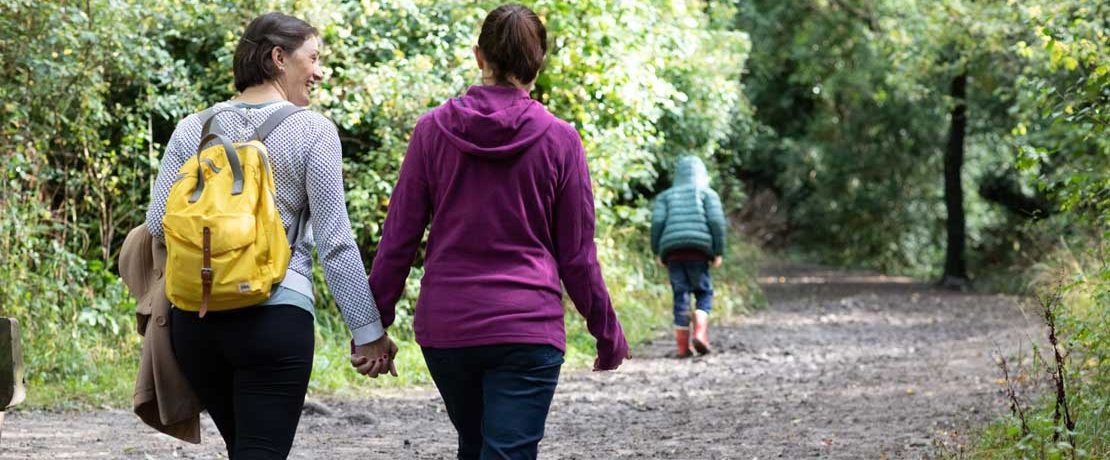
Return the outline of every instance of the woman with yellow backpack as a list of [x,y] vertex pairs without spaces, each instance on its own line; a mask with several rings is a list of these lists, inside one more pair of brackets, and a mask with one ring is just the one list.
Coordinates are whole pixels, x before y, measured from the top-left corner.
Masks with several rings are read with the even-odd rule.
[[291,447],[308,386],[314,348],[314,307],[311,252],[315,244],[330,288],[352,333],[355,352],[352,361],[361,373],[374,377],[386,373],[397,375],[392,361],[397,349],[384,329],[349,222],[342,178],[341,147],[335,125],[322,115],[302,108],[308,105],[311,91],[323,79],[319,63],[319,32],[305,21],[276,12],[254,18],[240,38],[234,56],[234,78],[238,96],[180,120],[168,143],[152,193],[146,224],[152,236],[165,241],[168,254],[165,273],[167,298],[173,303],[170,330],[174,354],[186,377],[225,440],[230,458],[286,458]]

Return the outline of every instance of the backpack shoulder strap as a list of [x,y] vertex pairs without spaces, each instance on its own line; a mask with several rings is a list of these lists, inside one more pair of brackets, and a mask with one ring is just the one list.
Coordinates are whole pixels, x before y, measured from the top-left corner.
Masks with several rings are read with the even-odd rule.
[[305,110],[304,108],[291,104],[278,109],[274,112],[260,125],[255,134],[255,139],[264,142],[274,129],[280,125],[285,119],[294,114]]
[[208,134],[212,133],[211,127],[215,122],[215,133],[220,134],[225,134],[219,123],[215,121],[215,116],[220,110],[214,105],[198,113],[199,120],[202,124],[201,139],[205,138]]
[[207,123],[209,119],[213,117],[218,108],[214,105],[202,111],[197,114],[200,121],[203,124]]
[[243,113],[236,109],[227,107],[219,108],[215,105],[197,114],[202,124],[201,139],[205,138],[209,134],[218,134],[225,135],[227,134],[221,125],[216,119],[216,115],[223,113],[233,113],[237,115],[245,121],[249,123],[249,121]]
[[[266,139],[285,119],[294,114],[306,110],[293,104],[289,104],[273,112],[259,127],[255,133],[255,139],[264,143]],[[300,239],[300,230],[304,227],[307,213],[307,208],[300,213],[296,217],[287,233],[288,241],[291,248],[295,251],[295,247]]]
[[291,224],[290,230],[287,233],[287,238],[291,249],[294,253],[296,250],[296,245],[300,243],[301,237],[300,233],[302,228],[306,226],[308,218],[308,214],[307,203],[306,206],[301,212],[297,214],[296,219]]

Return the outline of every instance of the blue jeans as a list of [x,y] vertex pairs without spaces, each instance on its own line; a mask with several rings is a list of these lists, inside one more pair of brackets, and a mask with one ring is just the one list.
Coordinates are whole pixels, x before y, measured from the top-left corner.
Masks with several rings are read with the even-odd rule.
[[672,261],[667,264],[674,297],[674,322],[676,327],[688,327],[690,323],[689,296],[692,292],[696,299],[696,308],[707,313],[711,312],[713,293],[709,262],[705,261]]
[[444,401],[450,419],[458,434],[458,447],[457,458],[461,460],[480,459],[536,459],[538,454],[538,444],[543,437],[545,423],[564,359],[563,352],[549,345],[510,344],[443,349],[423,348],[423,353],[431,375]]

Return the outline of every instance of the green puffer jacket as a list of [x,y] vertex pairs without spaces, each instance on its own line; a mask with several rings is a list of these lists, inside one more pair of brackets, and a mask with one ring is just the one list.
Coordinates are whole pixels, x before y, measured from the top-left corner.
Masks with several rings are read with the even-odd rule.
[[705,166],[698,157],[686,156],[679,159],[673,185],[656,197],[652,218],[651,241],[653,253],[665,259],[670,251],[677,249],[692,248],[701,250],[711,256],[720,256],[724,255],[726,222],[718,193],[709,188],[709,177]]

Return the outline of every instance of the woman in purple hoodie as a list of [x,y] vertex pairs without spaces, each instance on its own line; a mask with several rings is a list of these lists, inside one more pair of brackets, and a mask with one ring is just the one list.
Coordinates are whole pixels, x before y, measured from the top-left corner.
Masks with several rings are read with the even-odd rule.
[[487,14],[474,52],[483,82],[422,116],[416,124],[392,197],[369,280],[385,325],[392,324],[396,306],[425,229],[430,222],[423,277],[414,320],[415,335],[459,437],[458,459],[535,458],[563,360],[565,337],[561,281],[598,343],[594,371],[615,370],[628,355],[628,347],[608,294],[596,256],[594,202],[585,155],[578,132],[573,126],[555,117],[528,95],[547,52],[546,29],[535,13],[521,5],[504,5]]

